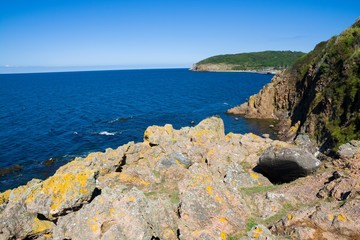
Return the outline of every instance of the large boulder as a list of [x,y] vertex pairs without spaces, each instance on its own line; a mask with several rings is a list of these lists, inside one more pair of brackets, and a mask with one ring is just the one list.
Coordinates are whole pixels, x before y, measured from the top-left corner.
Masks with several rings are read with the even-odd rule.
[[360,158],[360,141],[358,140],[353,140],[348,143],[341,145],[338,150],[338,154],[341,159]]
[[288,182],[297,179],[297,178],[306,176],[315,171],[320,165],[320,161],[317,159],[310,153],[306,150],[297,147],[292,145],[282,145],[278,146],[274,145],[276,146],[269,147],[262,155],[259,160],[258,164],[258,168],[262,171],[274,182]]

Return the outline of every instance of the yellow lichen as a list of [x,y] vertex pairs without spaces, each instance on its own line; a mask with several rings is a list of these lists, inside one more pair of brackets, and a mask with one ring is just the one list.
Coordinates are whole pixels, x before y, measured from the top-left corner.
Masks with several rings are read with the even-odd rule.
[[224,200],[221,196],[217,195],[216,194],[215,199],[216,201],[220,203],[223,203],[224,201]]
[[129,201],[133,202],[137,199],[135,197],[131,197],[130,196]]
[[334,215],[332,214],[328,214],[328,216],[327,216],[330,221],[333,221],[334,217]]
[[52,222],[48,221],[44,221],[40,220],[36,217],[33,219],[32,228],[32,233],[41,233],[50,230],[53,226],[54,224]]
[[183,164],[177,159],[176,158],[175,162],[177,166],[181,167],[185,167],[185,164]]
[[207,153],[207,155],[211,155],[214,154],[215,150],[214,149],[210,149]]
[[148,181],[146,181],[136,176],[132,176],[127,174],[122,173],[120,176],[120,180],[124,182],[136,185],[144,185],[146,186],[152,184]]
[[288,220],[292,220],[294,216],[292,215],[294,214],[288,214],[287,216]]
[[221,240],[226,240],[227,239],[227,235],[223,230],[220,234],[220,236]]
[[254,179],[258,179],[259,177],[259,175],[253,172],[250,172],[250,177]]
[[226,218],[222,217],[221,219],[220,217],[220,222],[223,223],[227,223],[228,222]]
[[343,222],[347,220],[345,216],[343,214],[339,214],[338,216],[337,214],[337,220],[342,221]]
[[289,133],[296,133],[298,130],[300,126],[301,122],[299,121],[289,129]]
[[9,201],[9,197],[10,197],[11,190],[8,190],[2,193],[0,193],[0,205]]
[[234,133],[230,132],[225,136],[226,141],[230,141],[234,136]]
[[211,186],[207,186],[206,189],[209,195],[212,196],[213,194],[213,190]]
[[253,231],[252,237],[255,238],[259,238],[260,236],[263,232],[262,228],[260,227],[255,227],[255,229]]
[[175,233],[172,229],[168,228],[167,228],[163,230],[163,237],[166,239],[174,239],[176,238],[176,234]]

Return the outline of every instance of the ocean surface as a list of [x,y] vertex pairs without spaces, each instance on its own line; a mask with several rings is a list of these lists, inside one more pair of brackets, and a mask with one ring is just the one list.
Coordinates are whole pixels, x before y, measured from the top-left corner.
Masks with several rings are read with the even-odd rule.
[[224,121],[226,132],[244,133],[251,132],[259,134],[266,133],[273,134],[268,121],[258,121],[225,114],[226,110],[245,101],[251,95],[258,92],[273,76],[251,73],[222,73],[192,72],[185,69],[162,69],[160,70],[136,70],[48,73],[16,74],[0,74],[0,170],[19,165],[21,170],[8,174],[0,174],[0,191],[21,185],[34,178],[44,179],[55,172],[58,167],[78,156],[85,156],[92,151],[103,151],[107,148],[115,148],[130,141],[139,142],[143,140],[143,134],[148,125],[163,125],[170,122],[177,129],[186,126],[193,126],[192,121],[196,124],[205,118],[214,115],[220,115]]

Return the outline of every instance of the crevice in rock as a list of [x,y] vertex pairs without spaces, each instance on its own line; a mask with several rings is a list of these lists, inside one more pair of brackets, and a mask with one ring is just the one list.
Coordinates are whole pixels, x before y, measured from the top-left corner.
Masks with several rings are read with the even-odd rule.
[[153,236],[152,235],[151,240],[160,240],[160,238],[158,237]]
[[177,238],[179,240],[180,240],[180,235],[181,235],[179,227],[176,232]]
[[91,203],[97,196],[101,195],[101,191],[102,193],[101,189],[97,188],[95,188],[88,203]]
[[181,218],[181,207],[182,203],[180,202],[177,208],[177,216],[180,220]]
[[126,161],[127,157],[125,154],[122,158],[122,159],[119,164],[120,165],[116,168],[115,172],[122,172],[123,166],[126,165]]
[[158,146],[160,144],[156,144],[149,142],[149,146],[152,147]]
[[42,221],[48,221],[53,222],[56,226],[57,224],[57,219],[53,220],[48,219],[47,217],[42,214],[38,213],[37,214],[37,218]]

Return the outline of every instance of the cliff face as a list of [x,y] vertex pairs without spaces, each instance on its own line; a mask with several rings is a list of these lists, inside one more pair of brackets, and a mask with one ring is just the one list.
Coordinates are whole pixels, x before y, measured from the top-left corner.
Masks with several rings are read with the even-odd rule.
[[300,133],[308,133],[323,149],[336,147],[352,139],[360,139],[360,19],[357,22],[338,36],[332,38],[326,42],[319,43],[313,51],[299,59],[291,68],[275,76],[270,84],[266,86],[257,94],[251,97],[248,102],[227,111],[233,114],[241,114],[249,118],[271,118],[281,120],[281,135],[285,138],[290,138]]

